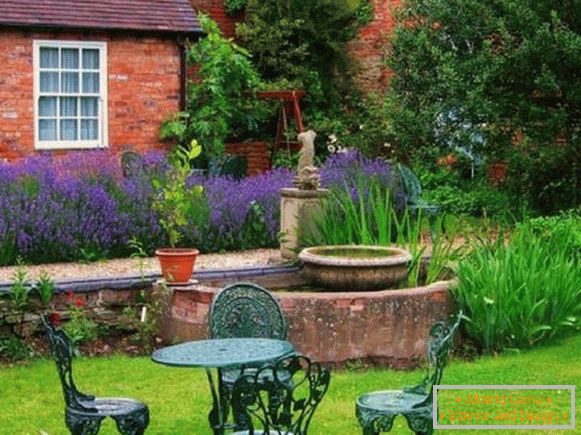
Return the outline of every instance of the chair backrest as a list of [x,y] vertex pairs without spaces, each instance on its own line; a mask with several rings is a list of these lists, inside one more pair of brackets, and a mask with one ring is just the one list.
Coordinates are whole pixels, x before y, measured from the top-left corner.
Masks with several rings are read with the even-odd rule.
[[85,411],[92,411],[96,412],[97,410],[86,405],[87,401],[93,399],[94,397],[79,392],[74,382],[72,369],[73,349],[72,342],[63,330],[55,328],[46,317],[45,315],[41,315],[41,322],[48,340],[50,353],[55,362],[61,383],[66,406],[73,409]]
[[262,433],[272,435],[306,435],[314,412],[328,390],[330,379],[330,372],[317,363],[312,362],[304,356],[294,355],[264,366],[256,372],[243,373],[234,384],[232,396],[232,406],[236,422],[250,434],[254,433],[256,425],[260,425]]
[[426,400],[422,403],[431,402],[433,394],[433,386],[440,384],[444,368],[447,362],[448,357],[453,344],[454,337],[458,329],[463,315],[462,310],[451,319],[449,323],[441,322],[437,322],[432,326],[428,343],[428,363],[425,376],[422,383],[414,390],[421,391],[427,395]]
[[124,151],[121,156],[121,165],[123,176],[127,178],[133,178],[142,175],[144,171],[144,164],[143,159],[141,155],[134,151]]
[[250,283],[237,283],[225,287],[217,293],[213,300],[210,312],[210,334],[212,338],[261,338],[286,339],[287,333],[287,324],[281,308],[276,299],[266,289]]
[[398,162],[397,168],[402,185],[404,191],[406,195],[408,204],[415,204],[419,201],[422,191],[420,181],[412,170],[406,166]]

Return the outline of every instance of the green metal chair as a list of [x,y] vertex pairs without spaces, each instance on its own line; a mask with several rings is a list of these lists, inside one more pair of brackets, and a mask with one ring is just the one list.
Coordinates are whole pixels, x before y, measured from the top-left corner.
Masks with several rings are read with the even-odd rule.
[[[263,288],[254,284],[241,282],[226,286],[215,295],[210,310],[210,338],[268,338],[286,340],[288,330],[286,320],[280,305],[270,292]],[[222,384],[230,393],[234,383],[241,373],[240,369],[231,369],[222,371]],[[253,369],[246,367],[246,371]]]
[[65,413],[65,422],[72,435],[94,435],[98,433],[103,419],[110,417],[115,420],[119,433],[126,435],[142,435],[149,423],[149,409],[144,403],[132,399],[122,398],[99,398],[79,392],[73,380],[72,368],[73,348],[71,340],[63,331],[54,327],[45,316],[41,316],[41,322],[46,334],[49,344],[50,353],[55,361],[62,386],[66,408]]
[[422,191],[420,181],[412,170],[406,166],[400,163],[399,162],[396,166],[399,176],[399,180],[406,195],[406,205],[410,212],[416,216],[420,214],[428,217],[429,224],[432,237],[433,238],[436,233],[436,220],[441,212],[441,207],[438,205],[429,203],[422,199],[421,198]]
[[[235,429],[234,435],[307,435],[309,426],[314,413],[327,391],[330,383],[330,374],[328,370],[313,362],[304,356],[294,355],[264,366],[254,373],[245,373],[237,379],[233,387],[233,411],[235,415],[235,420],[240,423],[240,430]],[[293,382],[288,382],[289,374]],[[254,428],[259,425],[259,429]]]
[[356,401],[356,415],[365,435],[377,435],[391,430],[394,420],[399,415],[403,415],[406,419],[409,427],[415,434],[433,434],[433,385],[439,385],[454,337],[462,317],[462,311],[448,325],[443,322],[436,323],[431,329],[428,345],[428,364],[425,377],[418,386],[405,388],[401,390],[393,390],[373,392],[358,397]]

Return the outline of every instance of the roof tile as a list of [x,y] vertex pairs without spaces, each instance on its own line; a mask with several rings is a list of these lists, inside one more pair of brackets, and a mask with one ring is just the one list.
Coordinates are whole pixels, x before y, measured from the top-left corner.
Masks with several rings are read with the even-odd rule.
[[162,32],[189,33],[202,32],[193,7],[188,0],[33,0],[2,0],[0,10],[0,28],[4,25],[28,27],[42,26],[68,28],[80,28],[130,30]]

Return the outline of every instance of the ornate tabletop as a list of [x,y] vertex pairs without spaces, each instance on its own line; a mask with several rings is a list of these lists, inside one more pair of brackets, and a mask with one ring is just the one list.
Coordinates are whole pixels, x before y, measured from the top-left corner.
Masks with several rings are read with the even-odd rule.
[[294,352],[294,346],[287,341],[262,338],[230,338],[226,339],[217,339],[188,342],[160,349],[152,353],[152,360],[158,363],[171,366],[186,367],[221,368],[236,367],[244,365],[253,365],[275,360]]

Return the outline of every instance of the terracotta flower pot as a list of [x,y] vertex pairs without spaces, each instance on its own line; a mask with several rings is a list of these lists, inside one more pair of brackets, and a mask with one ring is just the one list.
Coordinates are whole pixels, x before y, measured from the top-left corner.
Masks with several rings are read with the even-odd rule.
[[195,249],[185,248],[163,248],[156,250],[155,253],[159,260],[163,276],[166,282],[174,284],[184,283],[188,283],[191,278],[193,271],[196,258],[199,253],[199,251]]

